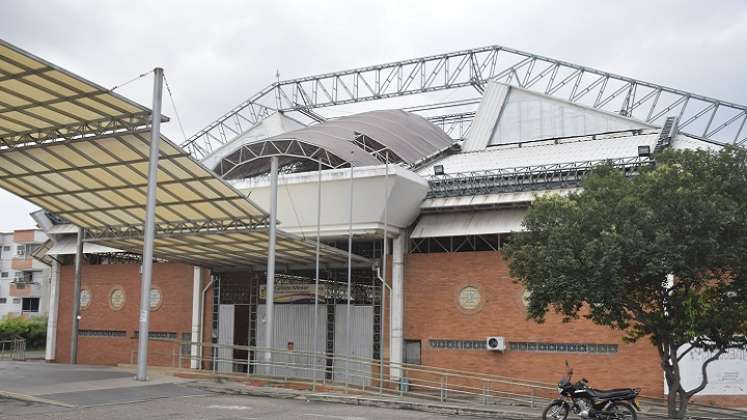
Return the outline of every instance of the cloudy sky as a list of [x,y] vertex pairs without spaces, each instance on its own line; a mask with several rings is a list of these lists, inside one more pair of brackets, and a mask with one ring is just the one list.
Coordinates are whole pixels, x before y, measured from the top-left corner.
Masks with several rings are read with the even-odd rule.
[[[283,79],[487,45],[499,44],[743,104],[747,102],[747,56],[747,1],[636,1],[614,2],[586,1],[369,1],[203,1],[49,1],[3,0],[0,15],[0,38],[109,88],[157,66],[164,67],[188,136],[274,80],[277,70]],[[0,231],[34,226],[28,214],[35,207],[0,189]],[[150,79],[142,79],[119,91],[150,107]],[[178,143],[183,138],[175,122],[164,125],[164,132]],[[173,117],[171,106],[167,101],[163,111]]]

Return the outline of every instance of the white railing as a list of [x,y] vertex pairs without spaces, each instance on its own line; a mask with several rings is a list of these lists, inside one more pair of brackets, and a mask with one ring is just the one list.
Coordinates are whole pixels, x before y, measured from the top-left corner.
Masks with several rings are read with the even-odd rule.
[[25,360],[26,340],[18,338],[20,339],[6,340],[0,340],[0,360],[8,360],[21,361]]
[[[184,342],[175,341],[171,354],[158,354],[151,352],[151,356],[171,361],[171,367],[188,368],[196,362],[198,369],[216,374],[237,377],[251,377],[258,380],[277,381],[307,385],[310,389],[318,392],[339,391],[355,394],[371,394],[392,396],[405,399],[417,399],[447,403],[463,403],[489,405],[503,404],[537,406],[545,404],[556,396],[556,387],[549,384],[474,372],[409,364],[393,364],[386,360],[382,361],[330,353],[315,353],[294,350]],[[247,354],[246,358],[225,357],[227,353],[233,355],[235,351]],[[399,378],[389,376],[390,368],[402,373]],[[193,357],[189,352],[195,346],[199,356]],[[136,351],[131,353],[131,362],[136,361]],[[270,360],[265,360],[265,353],[271,354]]]

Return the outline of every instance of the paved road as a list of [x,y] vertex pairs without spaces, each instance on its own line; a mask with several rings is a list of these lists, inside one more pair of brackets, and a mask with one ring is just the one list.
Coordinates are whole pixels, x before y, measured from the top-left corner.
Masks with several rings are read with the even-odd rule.
[[52,419],[67,420],[79,419],[83,420],[156,419],[253,420],[251,419],[276,420],[296,419],[305,420],[337,420],[436,419],[465,419],[469,417],[442,416],[424,412],[353,406],[340,404],[257,397],[214,395],[171,397],[139,402],[117,403],[112,405],[66,408],[37,403],[29,403],[0,398],[0,419],[48,420]]
[[300,399],[276,398],[218,394],[193,385],[190,381],[167,375],[159,375],[156,370],[151,370],[151,379],[145,384],[134,380],[131,372],[121,369],[90,366],[76,366],[42,363],[0,362],[0,419],[48,420],[83,419],[97,420],[104,419],[204,419],[209,420],[250,419],[355,420],[413,419],[467,419],[468,417],[442,416],[424,412],[371,407],[364,407]]

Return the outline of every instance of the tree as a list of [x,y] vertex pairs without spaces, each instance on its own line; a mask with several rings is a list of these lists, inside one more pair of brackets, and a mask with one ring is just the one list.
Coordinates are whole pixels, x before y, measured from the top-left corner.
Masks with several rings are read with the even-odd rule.
[[[684,418],[690,398],[707,387],[707,366],[730,348],[747,348],[747,150],[728,146],[719,152],[667,150],[656,155],[656,164],[629,178],[611,166],[600,166],[584,178],[581,191],[567,196],[549,195],[536,199],[523,221],[526,231],[515,235],[505,252],[513,276],[531,292],[528,304],[528,317],[540,323],[551,308],[568,321],[583,316],[598,324],[622,330],[625,339],[632,342],[648,336],[658,351],[668,387],[668,410],[671,417]],[[692,349],[700,349],[714,353],[702,366],[702,383],[688,391],[682,387],[679,362]]]

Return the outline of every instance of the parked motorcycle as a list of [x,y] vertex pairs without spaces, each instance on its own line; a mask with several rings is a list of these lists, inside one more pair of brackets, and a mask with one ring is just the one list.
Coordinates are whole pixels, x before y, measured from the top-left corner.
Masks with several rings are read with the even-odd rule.
[[636,410],[641,411],[636,399],[640,392],[640,388],[626,388],[607,390],[601,390],[590,388],[588,382],[584,377],[574,385],[571,380],[574,371],[566,363],[566,374],[558,385],[558,391],[561,397],[551,402],[545,409],[543,413],[543,420],[565,420],[571,411],[582,418],[601,420],[637,420]]

